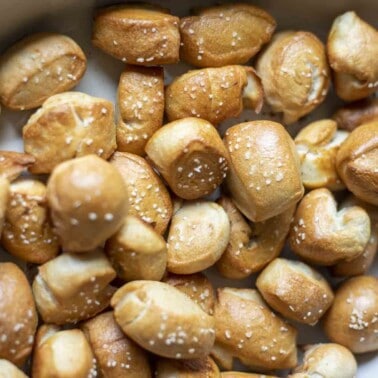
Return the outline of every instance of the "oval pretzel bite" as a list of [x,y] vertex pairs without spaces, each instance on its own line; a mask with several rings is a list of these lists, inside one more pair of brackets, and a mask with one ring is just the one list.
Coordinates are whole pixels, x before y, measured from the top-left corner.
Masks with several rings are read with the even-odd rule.
[[168,10],[156,5],[142,4],[125,4],[106,7],[98,10],[94,19],[92,38],[92,43],[97,47],[114,57],[130,64],[150,66],[177,63],[179,60],[179,53],[180,37],[178,24],[179,20],[177,17],[170,15]]
[[378,350],[378,278],[371,276],[358,276],[350,279],[344,282],[337,290],[335,294],[335,299],[330,309],[326,315],[323,323],[326,334],[331,341],[338,343],[346,347],[354,353],[364,353]]
[[181,45],[180,54],[183,60],[195,66],[202,67],[219,67],[231,64],[243,64],[259,52],[263,44],[267,43],[270,39],[276,27],[276,23],[272,16],[262,9],[248,4],[237,3],[235,4],[226,4],[200,9],[196,15],[182,18],[180,22]]
[[299,160],[295,148],[294,142],[282,125],[271,121],[253,121],[239,124],[228,129],[225,135],[224,141],[229,154],[229,162],[230,170],[227,176],[226,183],[234,203],[247,218],[255,222],[261,222],[284,212],[297,203],[303,195],[304,191],[301,180]]
[[180,197],[188,200],[197,199],[209,194],[219,186],[225,177],[228,167],[227,152],[217,131],[210,123],[204,120],[195,118],[186,118],[169,123],[157,131],[151,138],[147,144],[145,149],[149,158],[161,174],[175,194]]
[[263,106],[263,90],[260,79],[253,68],[249,67],[233,65],[224,67],[203,69],[190,71],[174,80],[171,84],[167,86],[165,94],[166,98],[165,108],[168,119],[172,121],[188,117],[196,117],[204,119],[215,125],[229,118],[239,116],[243,110],[243,106],[246,108],[251,108],[258,114]]
[[[8,360],[18,366],[22,366],[30,354],[32,350],[38,319],[35,304],[30,286],[24,273],[13,263],[0,263],[0,358]],[[15,298],[19,299],[15,306]]]
[[10,362],[8,360],[4,359],[0,359],[0,378],[28,378],[23,372]]
[[163,237],[140,219],[134,216],[127,216],[120,230],[106,242],[105,250],[116,272],[118,277],[125,281],[142,280],[153,280],[160,281],[164,275],[167,264],[167,252],[166,243]]
[[214,342],[215,335],[214,318],[205,313],[199,306],[186,295],[168,284],[155,281],[133,281],[120,288],[112,297],[111,304],[114,309],[115,319],[125,333],[146,350],[163,357],[181,359],[192,359],[204,357],[209,354]]
[[345,101],[352,101],[364,98],[377,90],[378,82],[378,66],[376,60],[378,53],[378,30],[364,21],[353,11],[349,11],[337,17],[334,21],[328,36],[327,47],[327,53],[331,68],[334,70],[334,84],[337,95]]
[[173,215],[168,237],[168,259],[167,270],[174,273],[181,274],[189,274],[199,272],[210,267],[220,258],[226,247],[229,241],[230,233],[230,226],[228,216],[221,206],[212,202],[190,202],[185,204]]
[[29,169],[33,173],[50,173],[59,163],[73,158],[91,154],[95,154],[107,160],[116,148],[114,114],[113,104],[105,99],[93,97],[79,92],[66,92],[48,98],[43,104],[41,108],[30,117],[27,123],[23,128],[23,137],[25,151],[35,157],[35,161]]
[[0,176],[5,178],[12,182],[17,178],[30,166],[35,162],[35,158],[32,155],[10,151],[0,151]]
[[151,378],[151,373],[147,353],[124,334],[115,321],[112,311],[98,315],[82,324],[81,328],[85,335],[91,347],[96,360],[97,372],[101,377],[112,378],[118,378],[122,377],[133,378]]
[[71,254],[65,253],[38,267],[38,273],[34,279],[32,287],[38,310],[44,322],[62,325],[70,323],[75,323],[81,320],[85,320],[92,317],[107,307],[114,290],[109,284],[114,279],[116,275],[114,270],[105,256],[99,249],[85,254]]
[[267,48],[260,56],[257,62],[257,71],[262,81],[266,100],[274,112],[283,113],[283,121],[287,124],[293,123],[303,116],[308,114],[324,101],[329,87],[329,70],[324,45],[314,34],[302,31],[284,31],[276,34]]

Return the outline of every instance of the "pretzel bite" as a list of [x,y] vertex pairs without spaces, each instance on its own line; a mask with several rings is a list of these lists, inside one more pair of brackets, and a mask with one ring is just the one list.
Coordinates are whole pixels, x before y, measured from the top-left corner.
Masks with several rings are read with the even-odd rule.
[[224,141],[229,154],[229,161],[230,170],[227,176],[226,182],[233,201],[240,211],[249,219],[255,222],[261,222],[282,213],[292,207],[302,198],[304,191],[301,180],[299,160],[295,148],[294,142],[282,125],[271,121],[254,121],[239,124],[228,129],[225,135]]
[[48,98],[55,94],[70,90],[78,84],[86,69],[86,58],[80,47],[69,37],[61,34],[51,33],[36,33],[21,40],[9,48],[0,58],[0,100],[3,105],[14,110],[20,110],[37,108]]
[[137,345],[124,334],[115,321],[113,316],[113,312],[106,312],[91,319],[82,324],[81,327],[91,347],[96,360],[97,370],[99,376],[106,378],[118,378],[122,377],[133,378],[151,378],[151,373],[146,352]]
[[215,128],[208,122],[204,120],[195,118],[186,118],[169,123],[155,133],[148,142],[145,149],[148,156],[154,165],[159,171],[174,193],[181,198],[189,200],[196,199],[211,193],[219,186],[225,177],[228,167],[227,152]]
[[[32,350],[38,319],[32,292],[30,286],[24,273],[13,263],[0,263],[0,358],[5,359],[18,366],[22,366],[30,354]],[[0,368],[0,377],[2,370]]]
[[336,155],[338,150],[349,134],[347,131],[337,130],[337,124],[334,120],[325,119],[311,123],[301,130],[295,138],[296,149],[301,163],[301,172],[303,184],[306,189],[327,188],[331,190],[340,190],[345,188],[337,173],[336,166]]
[[42,183],[38,181],[29,179],[13,182],[10,186],[10,193],[1,240],[2,246],[11,254],[27,262],[38,264],[42,264],[56,256],[59,250],[58,240],[52,231],[52,227],[48,212],[46,200],[46,186]]
[[222,372],[220,376],[222,378],[277,378],[279,377],[263,374],[252,373],[248,373],[233,371],[230,371],[226,372]]
[[219,67],[231,64],[243,64],[259,52],[263,44],[267,43],[270,39],[276,27],[276,23],[272,16],[261,8],[242,3],[224,4],[202,9],[194,16],[186,17],[182,18],[180,22],[181,45],[180,54],[183,60],[197,67]]
[[378,66],[376,60],[378,53],[378,31],[371,25],[359,18],[355,12],[349,11],[337,17],[334,21],[328,36],[327,47],[328,58],[330,65],[334,72],[334,85],[337,95],[345,101],[354,101],[366,97],[377,90],[378,84]]
[[[256,290],[248,289],[222,288],[217,290],[217,300],[214,315],[216,323],[216,348],[212,353],[222,353],[230,356],[232,363],[232,358],[237,358],[244,364],[251,368],[267,370],[292,368],[297,364],[296,335],[296,330],[274,314],[266,305]],[[225,369],[231,370],[231,366]]]
[[368,203],[378,206],[378,120],[362,125],[353,131],[345,141],[337,153],[336,164],[339,175],[347,187],[355,196]]
[[202,273],[198,273],[187,275],[178,275],[170,273],[162,281],[174,287],[187,295],[196,303],[201,307],[201,309],[210,315],[213,315],[214,309],[215,298],[215,294],[214,289],[210,280]]
[[118,277],[125,281],[140,280],[155,280],[160,281],[164,274],[167,264],[167,252],[166,243],[163,237],[159,234],[150,226],[146,224],[140,219],[134,216],[127,216],[120,230],[107,241],[105,249],[110,261],[117,273]]
[[33,114],[23,128],[23,137],[25,151],[35,157],[35,161],[29,169],[32,173],[50,173],[60,162],[90,154],[95,154],[107,160],[116,148],[114,115],[113,104],[105,99],[93,97],[79,92],[66,92],[48,98],[40,109]]
[[180,37],[178,24],[179,20],[177,17],[170,15],[168,10],[156,5],[142,4],[135,3],[118,5],[103,8],[97,11],[94,20],[92,38],[92,43],[97,47],[114,57],[130,64],[149,66],[177,63],[179,60],[179,53]]
[[0,176],[5,178],[9,180],[9,181],[13,181],[17,178],[30,166],[35,162],[35,158],[28,154],[11,151],[0,151]]
[[117,101],[119,111],[117,125],[117,150],[133,153],[139,155],[145,155],[144,148],[148,140],[153,134],[158,129],[162,126],[163,122],[164,106],[164,72],[162,67],[140,67],[127,65],[121,75],[118,88]]
[[286,318],[302,323],[311,325],[315,325],[324,314],[331,304],[334,298],[332,290],[325,278],[315,270],[303,263],[298,261],[293,261],[281,258],[276,258],[259,274],[256,285],[261,294],[270,306]]
[[75,323],[81,320],[85,320],[92,317],[107,307],[114,290],[109,284],[116,276],[115,272],[109,262],[101,251],[97,250],[84,254],[63,254],[38,267],[38,273],[34,279],[32,287],[38,310],[44,322],[62,325],[70,323]]
[[90,347],[82,331],[78,329],[60,330],[59,327],[52,325],[42,325],[37,332],[36,344],[33,355],[32,372],[33,378],[88,378],[96,377],[96,369],[94,357]]
[[130,207],[128,213],[129,215],[133,215],[138,217],[151,226],[160,234],[164,233],[171,218],[173,209],[170,195],[160,178],[146,160],[139,156],[133,154],[116,151],[109,162],[118,170],[122,177],[128,193],[129,193],[129,203]]
[[0,359],[0,378],[28,378],[23,372],[10,362],[9,361],[4,359]]
[[7,179],[0,176],[0,236],[2,232],[5,219],[8,201],[9,195],[10,187],[9,183]]
[[89,155],[84,157],[78,158],[62,163],[54,169],[49,179],[47,187],[47,197],[55,230],[63,249],[69,252],[82,252],[89,251],[99,246],[120,228],[128,208],[127,191],[121,175],[115,167],[95,155]]
[[230,226],[228,216],[221,206],[212,202],[190,202],[185,204],[173,215],[168,237],[168,259],[167,270],[174,273],[181,274],[189,274],[199,272],[210,267],[219,259],[226,248],[229,241],[230,233]]
[[230,198],[223,196],[217,201],[227,213],[230,223],[230,239],[226,249],[216,264],[217,269],[224,277],[232,279],[242,279],[247,277],[252,273],[257,272],[264,268],[267,264],[280,254],[289,231],[295,208],[294,205],[288,210],[274,217],[262,222],[254,223],[248,222],[239,211],[233,203]]
[[251,108],[258,114],[263,106],[263,90],[260,79],[253,68],[249,67],[233,65],[224,67],[203,69],[190,71],[174,80],[167,88],[165,93],[166,97],[165,109],[169,121],[172,121],[187,117],[196,117],[204,119],[215,125],[217,125],[228,118],[239,116],[243,110],[243,106],[246,108]]
[[257,62],[257,71],[262,81],[266,100],[274,112],[283,113],[283,121],[287,124],[294,123],[300,118],[308,114],[324,101],[329,87],[330,75],[324,45],[313,33],[301,31],[284,31],[276,34],[267,48],[261,55]]
[[346,347],[355,354],[376,351],[378,350],[378,278],[371,276],[358,276],[350,279],[344,282],[338,289],[335,294],[335,299],[330,309],[326,315],[323,323],[326,334],[331,341],[338,343]]
[[366,211],[358,206],[347,207],[338,211],[336,202],[331,192],[326,188],[314,190],[305,195],[298,207],[292,224],[289,238],[291,249],[301,258],[307,262],[319,265],[333,265],[341,261],[350,261],[362,254],[370,238],[370,220]]
[[357,371],[357,364],[354,356],[349,350],[341,345],[332,343],[325,344],[306,345],[306,351],[304,355],[302,364],[298,366],[294,369],[294,374],[288,376],[290,378],[307,378],[313,376],[317,376],[327,378],[355,378]]
[[205,313],[199,306],[186,295],[168,284],[155,281],[133,281],[120,288],[112,297],[111,304],[114,309],[115,319],[125,333],[146,350],[163,357],[181,359],[192,359],[204,357],[209,354],[214,342],[215,334],[215,325],[214,318]]

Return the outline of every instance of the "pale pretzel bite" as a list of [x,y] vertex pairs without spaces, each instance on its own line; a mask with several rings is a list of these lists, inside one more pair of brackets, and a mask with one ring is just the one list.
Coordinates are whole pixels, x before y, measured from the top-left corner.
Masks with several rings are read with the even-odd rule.
[[10,362],[9,361],[4,359],[0,359],[0,378],[27,378],[27,377],[23,372]]
[[194,274],[184,275],[178,275],[169,273],[162,281],[174,287],[187,295],[196,303],[201,307],[201,309],[210,315],[213,315],[214,310],[215,298],[215,292],[211,282],[203,273],[199,272]]
[[1,244],[10,254],[30,263],[41,264],[55,257],[58,253],[59,249],[58,240],[52,229],[52,226],[48,212],[46,196],[46,186],[42,183],[38,181],[30,179],[14,181],[10,186],[10,192],[1,239]]
[[331,192],[327,189],[322,188],[314,190],[305,195],[298,207],[291,228],[289,239],[291,248],[299,257],[307,262],[320,265],[333,265],[341,261],[350,261],[362,254],[370,238],[370,220],[368,214],[364,209],[357,206],[347,207],[340,210],[337,209],[337,204]]
[[128,215],[133,215],[138,217],[151,226],[160,234],[164,233],[168,225],[171,218],[173,209],[170,194],[160,178],[144,158],[133,154],[118,151],[114,153],[109,162],[118,170],[122,177],[129,196],[129,207]]
[[214,318],[205,313],[200,307],[185,294],[164,282],[147,281],[135,281],[128,283],[119,289],[112,298],[111,303],[114,309],[115,319],[123,331],[144,349],[163,357],[179,359],[189,359],[202,358],[209,354],[214,342],[215,334],[215,325]]
[[17,178],[30,166],[35,162],[35,159],[32,155],[10,151],[0,151],[0,176],[5,178],[9,180],[9,181],[13,181]]
[[243,66],[231,65],[223,67],[202,69],[190,71],[174,80],[171,84],[167,86],[165,94],[165,108],[168,119],[172,121],[188,117],[196,117],[204,119],[215,125],[217,125],[228,118],[239,116],[243,108],[250,108],[259,113],[263,104],[263,90],[260,79],[253,68]]
[[95,155],[89,155],[62,163],[55,168],[50,177],[47,186],[47,197],[55,232],[58,236],[64,250],[70,252],[84,252],[92,250],[101,245],[121,227],[124,217],[127,213],[128,206],[127,191],[121,175],[115,167]]
[[149,66],[177,63],[179,59],[180,36],[179,31],[179,19],[169,13],[169,11],[157,5],[141,4],[125,4],[107,7],[98,10],[95,16],[94,20],[92,36],[92,43],[97,47],[114,57],[130,64]]
[[49,33],[36,33],[21,40],[9,48],[0,58],[0,100],[3,105],[15,110],[20,110],[37,108],[49,97],[55,94],[69,90],[78,84],[86,69],[86,58],[80,47],[69,37],[61,34]]
[[265,221],[254,223],[248,221],[238,210],[230,198],[223,196],[217,201],[227,213],[230,223],[230,239],[226,249],[215,265],[222,276],[232,279],[242,279],[262,269],[271,261],[280,254],[283,247],[290,228],[291,221],[295,210],[295,206],[276,216]]
[[117,138],[117,150],[133,153],[139,155],[145,155],[144,148],[148,140],[153,134],[158,129],[162,126],[163,122],[164,106],[164,72],[162,67],[140,67],[127,65],[121,75],[118,87],[117,98],[118,105]]
[[221,206],[213,202],[187,202],[173,215],[168,236],[168,257],[167,270],[174,273],[181,274],[189,274],[199,272],[210,267],[219,259],[226,248],[229,241],[230,233],[230,225],[228,217],[226,213]]
[[262,81],[266,100],[274,112],[283,113],[283,120],[285,124],[290,124],[295,122],[300,118],[308,114],[324,101],[328,91],[330,79],[330,75],[324,45],[313,33],[302,31],[284,31],[276,34],[267,48],[260,56],[257,62],[257,71]]
[[337,154],[336,161],[336,166],[339,174],[348,189],[358,198],[373,205],[378,206],[378,120],[376,120],[360,126],[350,133],[349,137],[345,141],[340,148]]
[[5,178],[1,176],[0,177],[0,235],[1,235],[3,228],[8,202],[10,187],[9,181]]
[[171,122],[157,131],[150,139],[147,144],[145,149],[149,159],[161,174],[172,190],[176,195],[184,199],[189,200],[197,199],[209,194],[217,188],[225,178],[228,167],[227,152],[217,131],[210,123],[202,119],[190,117]]
[[96,360],[97,372],[100,377],[113,378],[125,377],[130,378],[151,378],[151,373],[147,353],[124,334],[117,324],[113,316],[113,312],[110,311],[105,313],[98,315],[82,324],[81,328],[85,335],[91,347]]
[[116,274],[110,263],[99,249],[85,254],[71,254],[65,253],[38,267],[38,273],[34,279],[32,287],[38,310],[44,322],[62,325],[88,319],[94,316],[108,306],[111,297],[115,289],[108,284],[115,278]]
[[271,121],[254,121],[239,124],[228,129],[225,135],[224,141],[229,155],[229,172],[227,176],[226,183],[234,203],[247,218],[255,222],[261,222],[284,212],[292,207],[302,198],[304,191],[301,180],[299,160],[295,148],[294,142],[282,125]]
[[327,343],[323,344],[306,345],[306,348],[302,363],[294,369],[293,374],[289,375],[289,378],[307,378],[312,376],[316,377],[317,376],[325,378],[352,378],[356,377],[357,369],[357,363],[352,353],[346,348],[341,345],[333,343]]
[[30,354],[32,350],[38,319],[35,305],[31,289],[25,274],[14,263],[0,263],[0,358],[8,360],[19,367],[23,365]]
[[344,282],[337,290],[335,294],[335,299],[330,309],[326,314],[323,325],[327,336],[332,341],[340,344],[346,347],[353,353],[362,353],[378,351],[378,278],[371,276],[358,276],[350,279]]
[[214,315],[216,323],[216,343],[212,353],[215,360],[221,362],[221,360],[227,361],[226,365],[220,364],[226,370],[231,370],[233,358],[237,358],[244,364],[251,368],[263,370],[285,369],[294,367],[297,362],[296,337],[296,330],[273,313],[264,302],[256,290],[248,289],[222,288],[217,290],[217,298]]
[[166,243],[163,237],[150,226],[137,217],[128,215],[125,219],[121,229],[106,242],[105,251],[117,273],[118,277],[125,281],[140,280],[155,280],[160,281],[165,272],[167,264],[167,250]]
[[247,373],[235,371],[229,371],[227,372],[222,372],[220,376],[220,378],[278,378],[277,376],[273,376],[264,374],[251,373]]
[[311,325],[315,325],[318,321],[325,313],[333,301],[334,296],[331,288],[324,277],[311,267],[299,261],[292,261],[281,258],[276,258],[261,272],[257,279],[256,285],[261,294],[270,306],[286,318],[302,323]]
[[226,4],[201,9],[193,16],[182,18],[180,22],[181,45],[180,54],[183,60],[195,66],[202,67],[218,67],[230,64],[244,64],[251,58],[256,55],[263,45],[269,41],[276,27],[276,23],[272,16],[261,8],[242,3]]
[[35,161],[29,169],[33,173],[50,173],[60,162],[90,154],[95,154],[107,160],[116,148],[116,127],[114,121],[114,113],[113,104],[105,99],[93,97],[79,92],[65,92],[48,98],[43,104],[41,108],[34,113],[23,128],[23,138],[25,151],[34,157]]
[[53,377],[60,378],[95,378],[97,375],[95,360],[89,344],[81,330],[77,329],[61,330],[58,326],[50,325],[42,325],[38,331],[33,355],[32,368],[32,374],[33,378],[49,378]]
[[349,11],[337,17],[334,21],[328,36],[327,47],[328,58],[330,65],[334,72],[334,84],[337,95],[345,101],[352,101],[364,98],[377,90],[378,86],[378,66],[376,60],[378,53],[378,30],[363,20],[353,11]]

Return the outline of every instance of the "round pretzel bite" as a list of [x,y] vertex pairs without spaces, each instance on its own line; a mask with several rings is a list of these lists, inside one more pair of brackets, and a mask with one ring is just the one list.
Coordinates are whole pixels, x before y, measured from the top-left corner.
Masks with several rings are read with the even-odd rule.
[[172,121],[188,117],[196,117],[204,119],[215,125],[229,118],[239,116],[243,110],[243,106],[246,108],[251,108],[258,114],[263,106],[263,90],[260,79],[253,68],[249,67],[233,65],[224,67],[203,69],[190,71],[174,80],[171,84],[167,86],[165,94],[166,98],[165,108],[168,119]]
[[295,208],[295,206],[278,215],[263,222],[253,223],[247,221],[228,197],[223,196],[217,201],[227,213],[230,223],[230,239],[226,249],[215,265],[222,276],[232,279],[242,279],[247,277],[252,273],[258,272],[262,269],[271,261],[280,254],[289,231]]
[[117,98],[118,107],[117,136],[117,150],[144,156],[144,148],[148,140],[153,134],[158,129],[162,126],[163,122],[164,106],[164,72],[162,67],[140,67],[127,65],[121,75],[118,87]]
[[130,64],[149,66],[178,63],[179,59],[179,53],[180,37],[178,24],[179,20],[177,17],[170,15],[168,10],[156,5],[142,4],[125,4],[112,6],[100,9],[96,13],[93,26],[92,41],[93,45],[114,57]]
[[180,56],[188,63],[198,67],[218,67],[225,66],[229,64],[243,64],[259,52],[263,44],[267,43],[270,39],[276,27],[276,23],[272,16],[262,9],[248,4],[237,3],[235,4],[225,4],[201,9],[193,16],[182,18],[180,22],[181,45]]
[[260,56],[257,62],[257,71],[262,81],[266,101],[271,107],[274,112],[283,113],[283,120],[285,124],[290,124],[295,122],[300,118],[308,114],[324,101],[329,88],[330,76],[324,45],[314,34],[302,31],[284,31],[276,34],[267,48]]
[[226,183],[233,201],[240,211],[249,219],[255,222],[261,222],[284,212],[292,207],[302,198],[304,191],[301,180],[299,160],[295,148],[294,142],[282,125],[271,121],[253,121],[239,124],[228,129],[225,135],[224,141],[229,154],[229,172],[227,176]]
[[151,373],[147,353],[126,336],[118,326],[113,316],[113,312],[109,311],[93,318],[82,324],[81,328],[85,335],[91,347],[96,360],[97,372],[101,377],[112,378],[126,377],[129,378],[151,378]]
[[302,364],[298,366],[294,369],[294,374],[288,376],[291,378],[307,378],[313,376],[317,376],[325,378],[355,378],[357,371],[357,364],[354,356],[349,350],[341,345],[330,343],[325,344],[307,345]]
[[26,179],[13,182],[10,186],[10,192],[8,204],[5,215],[5,219],[1,241],[2,245],[10,254],[30,263],[42,264],[56,256],[59,250],[58,240],[52,231],[52,227],[47,208],[46,193],[46,186],[42,183],[38,181],[30,179]]
[[215,325],[214,318],[205,313],[199,306],[186,295],[168,284],[155,281],[133,281],[118,289],[111,301],[116,321],[126,334],[146,350],[163,357],[181,359],[189,359],[202,358],[209,354],[214,342],[215,334]]
[[9,181],[5,178],[1,176],[0,177],[0,236],[2,232],[5,219],[8,202],[10,188]]
[[64,250],[70,252],[84,252],[92,250],[99,246],[120,228],[128,209],[127,191],[121,175],[115,167],[95,155],[89,155],[84,157],[78,158],[62,163],[55,168],[50,177],[47,186],[47,196],[55,231]]
[[140,219],[134,216],[127,216],[120,230],[106,242],[105,251],[117,273],[118,277],[125,281],[142,280],[153,280],[160,281],[165,273],[167,262],[167,250],[166,243],[163,237],[159,234],[150,226],[146,224]]
[[[32,350],[38,319],[32,292],[30,286],[24,273],[13,263],[0,263],[0,358],[8,360],[19,367],[23,365],[30,354]],[[17,304],[14,302],[17,298]]]
[[294,140],[296,145],[297,152],[301,163],[301,172],[303,184],[306,189],[327,188],[331,190],[340,190],[345,188],[337,173],[336,166],[336,155],[338,150],[349,134],[347,131],[337,130],[337,124],[334,120],[325,119],[311,123],[302,129],[297,135]]
[[261,294],[270,306],[286,318],[302,323],[311,325],[315,325],[332,303],[334,296],[331,288],[323,276],[309,266],[299,261],[292,261],[281,258],[276,258],[261,272],[256,281],[256,285]]
[[32,370],[32,374],[33,378],[91,378],[96,376],[96,369],[94,357],[90,347],[82,331],[78,329],[60,330],[59,327],[52,325],[42,325],[38,331],[33,355]]
[[189,274],[199,272],[212,266],[221,256],[228,244],[230,235],[230,226],[228,216],[221,206],[212,202],[190,202],[185,204],[173,215],[168,236],[168,256],[167,271],[179,274]]
[[376,58],[378,54],[378,31],[371,25],[359,18],[355,12],[349,11],[337,17],[334,21],[328,36],[327,49],[328,59],[331,67],[334,71],[334,83],[336,94],[345,101],[352,101],[364,98],[377,90],[378,82],[378,66],[376,62]]
[[86,58],[80,47],[69,37],[61,34],[47,33],[36,33],[21,40],[9,48],[0,58],[0,100],[3,105],[14,110],[20,110],[37,108],[49,97],[55,94],[70,90],[78,84],[86,69]]
[[21,153],[10,151],[0,151],[0,176],[5,178],[12,182],[17,178],[30,166],[35,162],[35,158],[29,154]]
[[106,257],[99,249],[85,254],[63,254],[38,267],[38,273],[34,279],[32,287],[34,296],[39,313],[45,323],[49,323],[61,325],[73,323],[93,317],[107,307],[115,289],[108,284],[114,279],[116,274]]
[[9,361],[4,359],[0,359],[0,378],[28,378],[25,374]]
[[354,130],[345,141],[340,148],[337,154],[336,161],[336,167],[341,178],[347,187],[355,196],[368,203],[378,206],[378,120],[362,125]]
[[298,206],[292,225],[289,238],[291,249],[301,258],[307,262],[319,265],[333,265],[341,261],[350,261],[362,254],[370,238],[370,220],[366,211],[358,206],[347,207],[338,211],[336,202],[331,192],[327,189],[316,189],[306,194]]
[[225,177],[228,169],[227,152],[217,131],[210,123],[204,120],[195,118],[186,118],[169,123],[155,133],[148,142],[145,149],[149,158],[161,174],[175,194],[180,197],[187,200],[197,199],[209,194],[217,188],[222,182]]
[[[244,364],[251,368],[267,370],[293,368],[297,362],[296,337],[296,330],[274,314],[266,305],[256,290],[248,289],[224,288],[218,289],[214,315],[216,324],[216,346],[212,353],[215,359],[217,354],[222,353],[228,355],[232,358],[237,358]],[[228,370],[232,368],[223,366]]]
[[325,317],[323,325],[326,334],[331,341],[338,343],[346,347],[354,353],[364,353],[378,350],[378,278],[371,276],[358,276],[350,279],[344,282],[336,291],[334,302]]
[[122,177],[128,193],[129,193],[129,207],[128,215],[133,215],[138,217],[151,226],[160,234],[164,234],[172,215],[173,207],[169,192],[157,174],[144,158],[133,154],[118,151],[114,153],[109,162],[118,170]]
[[39,110],[34,113],[23,128],[23,137],[25,151],[34,157],[35,161],[28,170],[35,174],[50,173],[59,163],[73,158],[91,154],[95,154],[107,160],[116,148],[116,129],[114,121],[114,113],[113,104],[105,99],[93,97],[79,92],[65,92],[48,98]]

